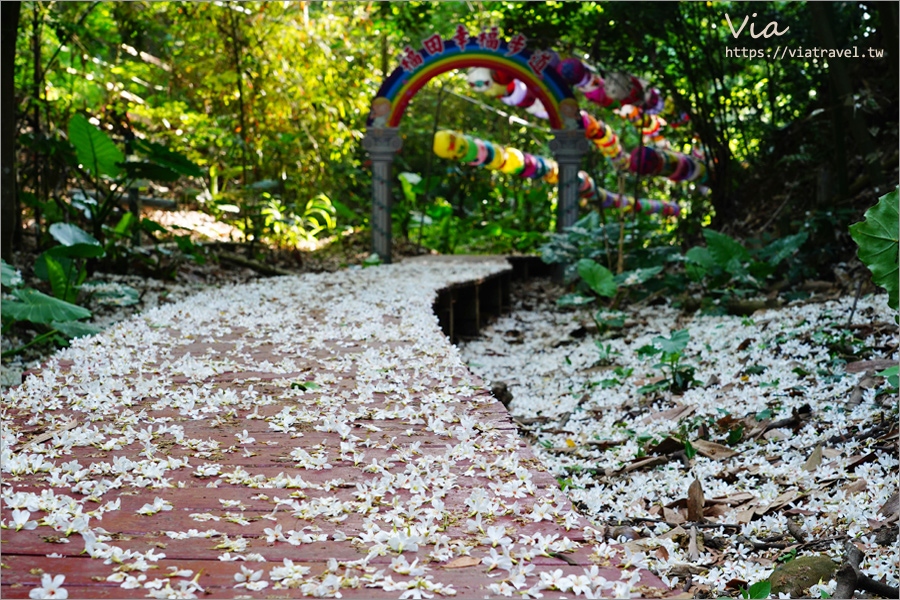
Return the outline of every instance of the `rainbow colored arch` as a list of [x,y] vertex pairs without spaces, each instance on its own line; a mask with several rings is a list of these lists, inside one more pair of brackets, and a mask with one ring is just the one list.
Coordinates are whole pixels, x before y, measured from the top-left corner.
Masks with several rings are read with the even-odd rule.
[[467,43],[461,49],[454,39],[443,39],[443,52],[432,54],[421,47],[416,53],[422,59],[421,64],[410,71],[401,66],[394,70],[381,86],[373,102],[366,127],[397,127],[411,99],[429,80],[447,71],[471,67],[484,67],[506,72],[511,76],[522,81],[543,104],[548,114],[551,127],[555,129],[580,129],[584,127],[579,116],[579,107],[570,86],[559,74],[553,66],[548,65],[537,75],[529,65],[533,53],[528,48],[508,57],[509,49],[506,40],[501,40],[496,51],[481,48],[476,37],[470,36]]

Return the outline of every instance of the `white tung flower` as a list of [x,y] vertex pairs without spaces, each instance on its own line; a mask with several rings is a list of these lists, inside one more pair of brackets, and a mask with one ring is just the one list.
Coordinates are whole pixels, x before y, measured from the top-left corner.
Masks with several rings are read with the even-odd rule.
[[12,526],[14,526],[16,531],[18,531],[22,529],[29,530],[35,529],[38,525],[36,521],[28,520],[31,514],[30,511],[24,510],[14,510],[12,513]]
[[[263,570],[254,571],[241,564],[241,571],[235,574],[234,578],[237,583],[234,587],[247,587],[248,589],[262,589],[269,583],[260,581],[263,575]],[[260,586],[256,585],[252,588],[250,588],[250,584],[256,584],[258,581],[264,585]]]
[[31,590],[28,596],[32,599],[64,599],[68,598],[68,591],[61,587],[65,579],[64,575],[51,576],[50,574],[44,573],[41,580],[41,586]]
[[157,496],[152,504],[146,504],[136,511],[140,514],[147,515],[152,515],[162,511],[170,511],[174,509],[171,503]]

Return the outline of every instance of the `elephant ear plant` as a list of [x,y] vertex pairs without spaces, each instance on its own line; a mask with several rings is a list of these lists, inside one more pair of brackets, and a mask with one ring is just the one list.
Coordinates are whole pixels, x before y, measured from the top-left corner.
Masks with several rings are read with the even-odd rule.
[[[900,210],[898,210],[898,188],[880,198],[878,203],[866,211],[863,221],[850,226],[850,234],[859,247],[858,256],[872,274],[872,282],[888,291],[888,306],[895,311],[895,319],[900,320],[897,313],[900,308],[898,297],[900,290],[900,227]],[[894,366],[877,374],[887,377],[890,387],[897,388],[900,381],[900,368]]]
[[5,335],[16,322],[26,321],[34,325],[41,333],[24,346],[3,352],[4,357],[17,354],[29,347],[51,339],[64,346],[66,339],[97,333],[99,329],[81,320],[91,317],[91,313],[88,309],[24,286],[20,274],[10,265],[0,259],[0,269],[2,269],[2,286],[4,291],[9,290],[9,295],[4,297],[2,304],[2,331]]
[[143,180],[174,182],[183,176],[200,177],[202,173],[198,166],[184,156],[162,145],[139,139],[133,141],[135,156],[128,159],[122,151],[101,129],[90,123],[84,115],[76,114],[70,119],[67,130],[69,141],[74,148],[83,182],[94,188],[94,195],[82,188],[85,215],[90,222],[93,236],[102,242],[105,234],[103,227],[126,192]]

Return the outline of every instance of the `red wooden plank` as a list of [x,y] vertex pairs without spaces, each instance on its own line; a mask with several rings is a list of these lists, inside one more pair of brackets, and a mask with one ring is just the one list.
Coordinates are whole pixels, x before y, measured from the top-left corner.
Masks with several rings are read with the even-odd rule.
[[[173,434],[156,435],[154,458],[188,458],[189,466],[164,473],[172,488],[115,489],[103,494],[99,505],[67,486],[53,488],[56,493],[74,498],[87,513],[112,500],[121,499],[121,508],[89,523],[114,535],[112,546],[167,555],[157,566],[192,565],[205,571],[200,580],[212,597],[299,597],[300,591],[267,589],[255,592],[234,588],[233,576],[242,565],[269,570],[282,559],[306,560],[319,575],[327,558],[355,560],[365,556],[368,549],[332,539],[294,547],[285,542],[268,543],[264,529],[280,524],[285,531],[310,526],[310,521],[296,519],[285,506],[276,513],[276,521],[260,518],[272,512],[274,497],[286,498],[296,490],[266,488],[267,480],[282,474],[301,477],[316,487],[341,478],[349,484],[341,488],[302,490],[304,503],[324,498],[355,502],[355,483],[375,482],[381,475],[362,471],[374,459],[382,461],[402,447],[419,442],[419,455],[410,459],[414,465],[430,456],[443,457],[447,446],[459,444],[452,434],[439,435],[408,419],[373,418],[379,413],[415,407],[418,416],[438,407],[472,419],[495,438],[476,432],[476,442],[490,449],[490,461],[516,451],[518,464],[530,468],[536,495],[515,500],[527,514],[537,502],[561,497],[555,478],[540,467],[526,444],[514,438],[516,429],[504,408],[485,391],[485,383],[461,367],[447,367],[435,358],[443,370],[437,378],[409,367],[399,351],[379,381],[369,381],[370,373],[352,363],[355,354],[372,350],[382,354],[411,348],[412,341],[382,341],[380,334],[363,341],[348,327],[348,338],[322,341],[308,332],[328,318],[323,309],[303,309],[287,327],[297,350],[287,351],[274,341],[285,333],[265,323],[187,338],[175,327],[164,328],[155,345],[164,360],[140,364],[141,375],[118,377],[117,385],[131,385],[130,376],[166,380],[168,391],[192,393],[197,381],[172,370],[171,363],[188,353],[199,359],[209,351],[219,359],[233,361],[227,370],[203,379],[206,389],[245,393],[252,385],[257,395],[275,400],[270,405],[246,401],[197,418],[149,397],[111,411],[100,421],[91,423],[92,415],[70,408],[48,411],[39,417],[11,406],[9,428],[23,432],[22,442],[72,419],[84,425],[102,425],[127,412],[147,411],[148,418],[182,426],[185,438],[218,441],[221,449],[207,456],[174,441]],[[146,590],[127,590],[93,578],[105,577],[116,567],[81,555],[83,540],[75,533],[67,544],[51,543],[46,536],[60,535],[44,525],[34,530],[4,532],[3,563],[10,568],[2,580],[2,597],[26,597],[40,579],[31,569],[44,568],[67,574],[68,597],[145,597]],[[366,456],[358,466],[340,459],[340,434],[314,430],[325,418],[295,425],[304,435],[297,438],[270,429],[267,420],[286,407],[307,411],[329,412],[337,407],[361,417],[348,423],[354,436],[393,444],[393,448],[359,448]],[[470,511],[465,502],[476,488],[494,495],[488,484],[515,476],[496,469],[490,481],[478,467],[466,475],[474,460],[459,460],[450,468],[456,487],[443,498],[450,521],[444,535],[477,546],[479,537],[465,530]],[[246,552],[258,552],[268,564],[219,562],[221,538],[177,540],[168,538],[163,532],[212,529],[249,540]],[[487,586],[497,580],[481,566],[450,570],[428,565],[437,581],[454,585],[460,597],[491,597]],[[101,451],[97,445],[70,448],[50,461],[59,464],[76,460],[83,466],[110,464],[119,456],[142,461],[143,442],[137,441],[115,451]],[[527,518],[502,517],[484,524],[509,528],[513,538],[540,533],[584,540],[584,520],[568,532],[557,522],[533,522]],[[299,469],[295,460],[284,460],[297,446],[310,452],[316,444],[325,447],[332,470]],[[558,558],[539,557],[532,561],[537,571],[550,569],[579,574],[591,561],[589,544],[570,555],[581,566],[572,566]],[[318,516],[314,524],[330,536],[339,529],[352,539],[360,535],[368,519],[356,512],[338,524]],[[37,493],[49,487],[44,473],[4,477],[4,487]],[[62,360],[55,370],[76,382],[89,381],[96,366]],[[258,489],[227,484],[223,475],[238,469],[263,478]],[[230,511],[255,520],[246,526],[224,521],[198,522],[191,513],[210,513],[224,518]],[[382,513],[408,503],[412,495],[407,489],[385,495],[378,506]],[[369,588],[342,591],[344,597],[396,598],[401,592]],[[135,512],[158,496],[172,503],[174,509],[146,517]],[[386,330],[405,326],[398,309],[387,306],[381,318]],[[285,357],[295,361],[290,373],[264,372],[259,365],[265,359],[277,365]],[[326,376],[335,379],[317,390],[303,392],[288,385]],[[197,466],[219,464],[224,474],[206,480],[193,475]],[[360,400],[357,388],[369,382],[378,389]],[[394,556],[373,557],[371,564],[386,569]],[[391,474],[401,475],[409,465],[397,461],[389,467]],[[426,563],[429,546],[407,556]],[[481,544],[470,551],[476,558],[487,555],[489,548]],[[224,507],[219,499],[239,500],[245,507]],[[241,445],[237,436],[245,431],[257,440]],[[618,579],[618,569],[608,566],[608,579]],[[322,398],[338,398],[337,404],[315,404]],[[96,481],[114,477],[97,473],[87,478]],[[62,375],[54,377],[59,388],[68,385]],[[229,410],[234,412],[225,424],[216,424]],[[2,507],[2,518],[11,521],[10,508]],[[662,585],[651,574],[645,573],[648,583]],[[237,343],[250,360],[236,356]],[[197,407],[204,406],[203,393],[197,392]],[[218,488],[205,487],[216,479],[223,480]],[[375,425],[382,431],[370,432],[363,425]],[[145,423],[132,426],[138,431],[150,425]],[[34,512],[30,518],[39,520],[44,513]],[[248,419],[252,411],[264,419]],[[65,558],[46,558],[56,552]],[[549,595],[571,597],[554,591]]]

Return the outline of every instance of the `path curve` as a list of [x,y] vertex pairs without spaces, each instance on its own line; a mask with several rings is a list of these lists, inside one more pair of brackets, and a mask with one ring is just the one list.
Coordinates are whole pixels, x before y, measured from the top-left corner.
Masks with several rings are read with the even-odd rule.
[[467,368],[440,329],[431,308],[439,289],[510,269],[505,260],[419,262],[282,278],[211,290],[118,324],[96,337],[78,340],[5,395],[2,402],[2,598],[25,598],[37,588],[52,590],[52,576],[64,575],[68,598],[179,597],[235,598],[352,597],[378,598],[539,596],[656,597],[668,593],[659,579],[604,540],[580,517],[516,432],[507,412]]

